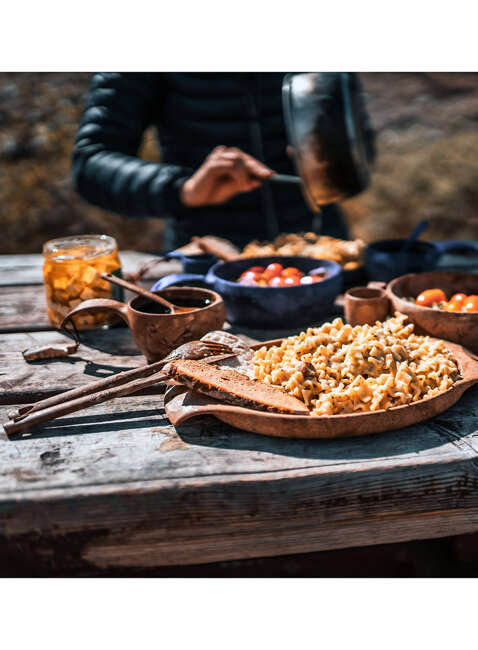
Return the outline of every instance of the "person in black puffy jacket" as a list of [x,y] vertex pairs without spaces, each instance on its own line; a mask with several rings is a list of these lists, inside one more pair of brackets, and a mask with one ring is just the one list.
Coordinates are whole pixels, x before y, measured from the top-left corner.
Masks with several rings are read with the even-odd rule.
[[[294,174],[293,164],[286,152],[287,143],[282,111],[281,87],[284,73],[96,73],[92,77],[85,109],[77,134],[73,155],[73,175],[75,186],[82,197],[97,206],[131,217],[164,217],[166,221],[164,251],[186,244],[195,235],[215,235],[227,238],[240,247],[255,239],[270,239],[280,232],[294,232],[318,230],[320,222],[307,205],[299,187],[288,184],[271,184],[262,182],[274,173]],[[329,205],[321,210],[321,233],[347,239],[347,230],[343,214],[337,205]],[[156,126],[161,150],[161,163],[140,160],[137,155],[144,131],[150,125]]]

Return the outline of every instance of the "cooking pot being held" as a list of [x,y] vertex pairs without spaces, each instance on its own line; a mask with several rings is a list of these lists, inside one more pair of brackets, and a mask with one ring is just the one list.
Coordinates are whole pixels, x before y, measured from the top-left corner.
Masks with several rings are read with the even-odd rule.
[[284,117],[288,140],[299,176],[276,175],[268,179],[273,182],[295,182],[301,184],[304,195],[312,211],[317,212],[320,206],[344,200],[362,192],[369,184],[369,164],[373,158],[373,136],[368,121],[359,80],[356,75],[349,73],[315,73],[289,74],[285,76],[282,89]]

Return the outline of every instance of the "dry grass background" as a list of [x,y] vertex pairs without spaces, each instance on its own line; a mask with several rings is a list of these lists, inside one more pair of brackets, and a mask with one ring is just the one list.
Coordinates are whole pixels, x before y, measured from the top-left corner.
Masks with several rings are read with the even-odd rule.
[[[366,73],[361,75],[373,124],[377,133],[378,156],[369,190],[344,204],[354,233],[368,240],[406,235],[420,218],[428,218],[432,224],[427,236],[432,239],[455,238],[478,238],[478,73]],[[0,73],[0,253],[39,252],[44,240],[57,236],[87,232],[105,232],[117,237],[120,247],[142,250],[160,250],[163,225],[160,219],[137,220],[124,218],[88,205],[73,191],[70,178],[70,154],[89,78],[87,73]],[[149,160],[157,160],[159,155],[153,132],[147,131],[140,154]]]

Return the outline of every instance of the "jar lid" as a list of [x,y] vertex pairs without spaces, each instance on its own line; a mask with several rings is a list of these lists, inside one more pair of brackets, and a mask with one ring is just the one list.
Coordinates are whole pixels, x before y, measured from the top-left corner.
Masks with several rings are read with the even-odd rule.
[[112,253],[117,247],[116,241],[113,237],[106,235],[94,234],[92,235],[82,235],[59,238],[47,241],[43,246],[43,252],[44,256],[57,261],[65,261],[90,259]]

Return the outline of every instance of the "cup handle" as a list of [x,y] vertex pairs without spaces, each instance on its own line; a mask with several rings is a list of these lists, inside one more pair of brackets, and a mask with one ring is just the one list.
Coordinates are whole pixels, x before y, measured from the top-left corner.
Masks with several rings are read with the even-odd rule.
[[67,314],[61,323],[60,328],[64,328],[66,324],[70,319],[74,315],[85,312],[97,312],[106,310],[110,310],[114,312],[123,319],[128,326],[129,325],[127,305],[125,303],[110,299],[91,299],[83,302]]

